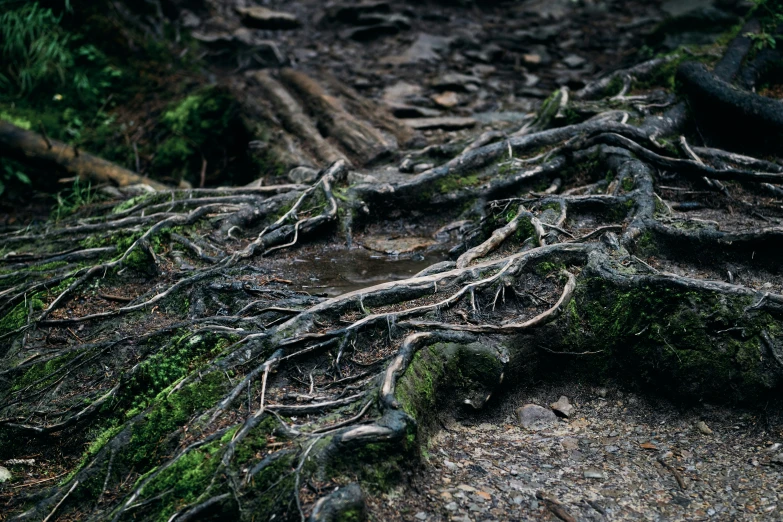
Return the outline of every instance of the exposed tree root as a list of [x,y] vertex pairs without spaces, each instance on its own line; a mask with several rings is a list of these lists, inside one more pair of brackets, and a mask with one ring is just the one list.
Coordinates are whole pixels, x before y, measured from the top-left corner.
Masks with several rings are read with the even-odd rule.
[[[0,376],[0,460],[22,457],[64,438],[88,445],[63,481],[15,498],[11,506],[20,521],[71,513],[83,520],[254,518],[342,520],[363,514],[362,487],[379,487],[378,474],[396,478],[406,459],[416,458],[420,437],[435,427],[438,407],[481,409],[504,383],[515,382],[553,355],[585,359],[623,374],[645,376],[649,387],[664,379],[669,393],[688,399],[745,400],[772,396],[783,383],[780,274],[776,256],[783,239],[779,202],[758,196],[783,179],[774,162],[680,141],[687,114],[679,102],[662,112],[634,106],[640,100],[622,91],[613,99],[633,120],[616,112],[552,129],[542,128],[556,120],[545,118],[511,139],[466,148],[458,157],[402,183],[344,185],[346,162],[316,143],[317,153],[335,160],[310,187],[285,186],[227,191],[175,191],[156,194],[111,214],[2,238],[5,254],[1,334],[6,340]],[[376,218],[411,202],[445,211],[456,201],[469,202],[458,223],[475,223],[456,259],[404,280],[385,283],[325,299],[287,288],[289,282],[270,276],[261,261],[312,236]],[[650,73],[656,62],[605,79],[575,95],[580,101],[606,94],[613,79]],[[285,72],[284,80],[322,103],[328,101],[293,72]],[[333,132],[355,135],[362,130],[349,119],[329,122]],[[692,202],[685,195],[703,197],[704,210],[687,216],[674,209]],[[382,153],[380,136],[373,143],[357,142],[352,155]],[[103,310],[78,306],[77,300],[90,298],[90,289],[105,297]],[[26,243],[43,238],[52,242],[51,251],[23,252]],[[543,498],[553,512],[566,521],[570,516],[555,499]],[[255,79],[272,94],[275,80],[263,75]],[[670,142],[682,143],[688,157],[675,157]],[[764,274],[775,282],[765,286],[748,274]],[[557,100],[558,112],[573,102],[562,94]],[[137,283],[128,274],[143,274],[154,282]],[[51,339],[65,337],[60,348]]]

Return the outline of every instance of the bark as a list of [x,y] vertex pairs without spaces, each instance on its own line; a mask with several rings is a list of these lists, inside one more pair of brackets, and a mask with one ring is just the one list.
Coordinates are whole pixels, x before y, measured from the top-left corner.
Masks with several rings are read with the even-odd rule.
[[125,186],[143,183],[159,190],[166,190],[167,186],[76,148],[67,144],[18,127],[8,122],[0,121],[0,145],[3,151],[3,155],[44,168],[50,168],[84,180],[90,180],[97,183],[110,183],[120,186]]

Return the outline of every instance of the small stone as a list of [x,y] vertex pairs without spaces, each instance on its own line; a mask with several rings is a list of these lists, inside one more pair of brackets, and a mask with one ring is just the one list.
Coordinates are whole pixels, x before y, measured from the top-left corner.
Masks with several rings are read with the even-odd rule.
[[404,173],[412,173],[416,164],[410,157],[403,159],[400,163],[398,167],[399,172]]
[[583,472],[583,474],[584,478],[593,479],[604,479],[605,477],[603,472],[599,470],[595,469],[588,469]]
[[608,394],[608,390],[609,389],[601,387],[603,388],[599,388],[596,390],[596,394],[600,397],[605,399]]
[[419,520],[425,520],[429,517],[428,516],[425,512],[418,512],[415,516],[416,519]]
[[414,166],[413,171],[413,173],[418,174],[426,171],[431,169],[435,167],[435,165],[431,163],[422,163]]
[[779,443],[774,443],[764,450],[771,453],[778,451],[782,446],[783,448],[783,444]]
[[444,460],[444,464],[447,469],[451,471],[456,471],[458,468],[458,466],[454,463],[448,460]]
[[704,421],[698,421],[695,425],[696,429],[701,433],[705,435],[711,435],[714,433],[713,432]]
[[450,502],[445,505],[445,509],[451,511],[456,511],[458,508],[458,506],[456,502]]
[[536,430],[541,430],[553,426],[557,421],[556,415],[550,410],[534,404],[528,404],[517,409],[517,415],[520,423],[525,429]]
[[245,26],[256,29],[277,30],[295,29],[300,27],[301,24],[294,14],[284,12],[276,11],[263,7],[257,6],[252,7],[236,7],[236,11],[242,18],[242,22]]
[[530,53],[526,54],[523,54],[522,58],[525,63],[532,65],[537,65],[541,63],[542,59],[541,55]]
[[773,456],[770,460],[770,462],[781,465],[783,465],[783,453],[778,453],[777,455]]
[[483,499],[487,501],[491,500],[492,496],[488,493],[483,491],[478,491],[477,490],[476,495]]
[[450,108],[454,107],[459,104],[459,98],[457,94],[453,91],[447,91],[440,94],[434,95],[432,98],[435,103],[441,107]]
[[474,90],[470,86],[474,87],[482,81],[474,76],[457,73],[447,73],[436,78],[432,83],[433,88],[444,91],[453,91],[457,90],[466,91]]
[[563,417],[568,418],[573,411],[573,407],[566,396],[561,396],[557,402],[550,404],[550,406],[555,413]]
[[452,500],[452,494],[446,490],[439,495],[445,500]]
[[580,67],[586,63],[586,61],[584,58],[574,54],[572,54],[567,56],[562,60],[564,64],[570,68],[575,69]]
[[6,482],[12,478],[12,475],[10,471],[6,468],[2,466],[0,466],[0,483]]
[[461,484],[457,486],[457,488],[463,491],[470,492],[475,492],[476,490],[475,488],[469,485],[465,484]]
[[315,181],[318,175],[318,171],[312,168],[302,166],[296,167],[290,170],[287,175],[288,178],[291,182],[301,184],[309,184]]
[[569,451],[578,450],[578,439],[571,437],[566,437],[561,441],[561,445],[565,451]]
[[202,21],[196,14],[189,10],[183,9],[180,13],[180,22],[183,28],[192,29],[201,25]]

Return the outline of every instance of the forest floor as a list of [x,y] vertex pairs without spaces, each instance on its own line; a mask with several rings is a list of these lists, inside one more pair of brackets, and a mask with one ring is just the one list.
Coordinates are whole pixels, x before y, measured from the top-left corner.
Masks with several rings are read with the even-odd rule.
[[[371,521],[642,520],[783,520],[783,424],[777,406],[761,405],[755,411],[708,404],[682,405],[613,381],[584,383],[558,375],[528,383],[512,383],[480,413],[442,412],[423,440],[422,461],[412,470],[402,470],[406,480],[388,492],[365,492]],[[293,31],[266,31],[259,37],[272,39],[289,64],[328,84],[331,77],[392,114],[408,140],[398,140],[397,156],[432,145],[450,151],[486,132],[510,133],[531,120],[551,91],[564,85],[575,91],[602,74],[684,45],[693,56],[712,53],[713,38],[737,22],[742,2],[675,2],[530,0],[508,7],[456,8],[435,3],[394,6],[393,13],[378,15],[377,35],[356,33],[367,28],[344,22],[318,1],[274,2],[266,6],[295,14],[304,27]],[[433,264],[450,258],[449,251],[462,240],[460,227],[444,232],[459,212],[434,215],[410,209],[355,231],[350,245],[339,232],[247,263],[271,283],[268,288],[332,297],[381,283],[410,277]],[[102,291],[125,300],[138,297],[168,279],[165,274],[194,268],[171,250],[161,255],[161,279],[129,278],[124,286]],[[571,414],[537,430],[520,427],[515,409],[529,403],[546,407],[565,395],[575,407]],[[410,176],[381,156],[362,162],[355,159],[349,177],[376,182],[396,182]],[[82,455],[80,447],[38,468],[23,469],[29,485],[68,472]],[[108,298],[70,300],[50,317],[55,320],[95,313],[122,306]],[[722,12],[708,29],[661,25],[662,20],[686,12],[685,5]],[[249,96],[256,91],[244,73],[225,63],[211,65],[206,75]],[[10,207],[4,215],[8,226],[42,218],[46,207],[36,200],[24,213]],[[80,341],[81,329],[76,327],[61,339],[32,339],[57,345]],[[214,19],[193,29],[206,33],[237,28]],[[743,274],[749,286],[781,282],[764,274]],[[264,185],[287,181],[280,172],[260,172]],[[665,266],[666,260],[646,259],[657,268],[680,273],[692,268]],[[412,168],[417,174],[433,165],[416,160]],[[118,113],[120,120],[138,118],[141,111]],[[368,122],[387,133],[388,127],[369,116]],[[351,156],[336,139],[330,146]],[[707,210],[688,215],[710,219]],[[153,312],[145,330],[157,325]],[[314,163],[321,151],[307,151]],[[698,276],[724,278],[705,271]]]

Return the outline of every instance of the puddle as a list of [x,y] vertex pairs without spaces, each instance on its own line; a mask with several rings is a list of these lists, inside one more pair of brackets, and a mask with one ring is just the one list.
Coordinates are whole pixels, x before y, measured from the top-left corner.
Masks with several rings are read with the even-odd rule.
[[324,294],[331,297],[386,282],[405,279],[410,277],[436,263],[446,260],[448,248],[444,245],[439,245],[434,249],[424,252],[395,256],[379,253],[360,248],[319,252],[308,256],[299,256],[290,261],[297,272],[303,275],[305,282],[298,288],[312,294]]

